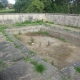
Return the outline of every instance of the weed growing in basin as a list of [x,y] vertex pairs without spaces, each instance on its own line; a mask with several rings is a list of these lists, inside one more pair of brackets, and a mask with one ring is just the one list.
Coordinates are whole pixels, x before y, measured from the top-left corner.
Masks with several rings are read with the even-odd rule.
[[32,60],[28,57],[25,57],[24,60],[25,61],[29,61]]
[[52,60],[51,64],[54,65],[54,62]]
[[68,75],[68,79],[71,80],[72,80],[70,75],[69,77]]
[[14,42],[10,37],[6,35],[6,39],[11,42]]
[[75,70],[80,73],[80,67],[75,67]]
[[70,29],[66,28],[63,30],[70,31]]
[[39,44],[39,48],[41,45],[41,41]]
[[26,21],[19,23],[19,22],[13,25],[14,26],[20,26],[33,25],[39,25],[43,24],[43,21],[42,20],[32,21],[26,20]]
[[39,33],[43,35],[47,35],[48,37],[49,33],[46,31],[39,31]]
[[36,34],[39,35],[48,36],[52,36],[46,31],[41,31],[41,30],[37,32],[32,32],[35,36]]
[[15,57],[11,60],[13,61],[17,61],[18,59],[18,57]]
[[14,37],[18,39],[19,40],[21,40],[21,38],[17,37],[19,36],[15,34]]
[[34,43],[34,39],[35,38],[31,37],[29,42],[27,43],[30,45],[32,45]]
[[54,22],[46,21],[45,22],[45,23],[54,24]]
[[40,73],[41,73],[45,70],[46,70],[45,66],[42,64],[37,64],[34,66],[36,71]]
[[38,64],[39,63],[35,60],[30,60],[30,63],[34,65],[34,66]]
[[0,71],[1,71],[8,66],[8,65],[1,60],[0,61]]
[[13,40],[7,35],[6,34],[4,30],[4,29],[8,28],[4,25],[0,25],[0,32],[2,32],[4,36],[5,36],[8,41],[13,42]]
[[43,20],[38,20],[34,22],[37,23],[42,24],[43,22]]
[[22,34],[20,30],[18,34],[19,35],[21,35]]
[[48,62],[48,59],[46,58],[41,59],[44,60],[46,62]]
[[76,26],[66,25],[64,26],[75,28],[80,29],[80,27],[78,26]]
[[19,48],[19,46],[18,45],[14,43],[15,48]]
[[35,52],[31,51],[30,50],[29,54],[32,55],[37,54]]
[[28,57],[26,57],[25,56],[24,61],[30,61],[30,63],[34,65],[35,72],[36,71],[38,72],[41,73],[45,70],[46,70],[45,66],[43,64],[39,64],[36,60],[33,60]]
[[66,39],[62,38],[57,38],[60,40],[64,42],[67,42]]
[[0,60],[0,65],[4,63],[2,62],[4,61]]
[[50,46],[50,42],[48,40],[47,46]]
[[30,59],[30,57],[26,57],[25,56],[24,61],[30,61],[31,64],[36,65],[38,62],[35,60]]
[[26,20],[26,21],[20,23],[20,22],[17,23],[12,26],[26,26],[27,24],[31,24],[31,21]]
[[34,40],[32,36],[30,41],[32,42],[30,43],[34,43]]

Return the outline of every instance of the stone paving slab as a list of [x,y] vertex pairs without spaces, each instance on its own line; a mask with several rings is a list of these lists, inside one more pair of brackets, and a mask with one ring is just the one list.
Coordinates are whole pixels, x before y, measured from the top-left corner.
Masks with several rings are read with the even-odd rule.
[[0,32],[0,42],[5,41],[6,41],[6,37]]
[[0,80],[62,80],[62,79],[58,71],[56,70],[58,69],[56,69],[52,66],[49,64],[45,62],[42,63],[46,66],[47,69],[42,73],[42,74],[35,71],[34,66],[35,65],[33,65],[28,62],[21,61],[5,69],[1,72],[0,73]]
[[76,63],[62,69],[61,72],[68,80],[80,80],[80,73],[74,68],[76,67],[80,68],[80,61],[76,62]]
[[17,59],[24,58],[26,55],[21,52],[21,51],[16,48],[15,47],[13,43],[9,42],[0,42],[0,53],[1,51],[0,55],[0,59],[4,61],[11,61]]
[[[25,56],[26,58],[26,54],[21,53],[20,49],[15,48],[13,43],[9,42],[5,41],[7,42],[0,42],[0,60],[1,60],[7,64],[10,62],[14,62],[14,64],[9,65],[1,71],[0,72],[0,80],[50,80],[48,79],[53,80],[62,80],[61,76],[62,76],[56,68],[50,64],[46,62],[45,62],[38,57],[38,56],[30,58],[33,59],[39,62],[40,63],[42,63],[46,68],[46,69],[43,74],[41,74],[35,71],[34,67],[35,66],[28,62],[24,62],[23,60]],[[18,60],[15,60],[16,59]]]

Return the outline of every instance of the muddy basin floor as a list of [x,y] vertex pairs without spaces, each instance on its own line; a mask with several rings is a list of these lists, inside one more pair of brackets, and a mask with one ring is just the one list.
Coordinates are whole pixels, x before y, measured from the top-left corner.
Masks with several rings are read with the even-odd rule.
[[[17,36],[27,47],[33,51],[38,55],[44,60],[47,61],[59,69],[59,70],[67,66],[76,62],[80,60],[80,47],[78,46],[76,46],[67,42],[62,41],[56,38],[47,36],[36,35],[22,34],[18,34]],[[30,45],[30,43],[32,39],[32,43]]]

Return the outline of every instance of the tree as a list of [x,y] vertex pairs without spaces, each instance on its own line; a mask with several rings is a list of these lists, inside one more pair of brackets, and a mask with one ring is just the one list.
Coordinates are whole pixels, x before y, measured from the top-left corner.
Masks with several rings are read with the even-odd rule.
[[39,0],[43,2],[44,6],[44,12],[53,12],[52,0]]
[[44,6],[44,5],[41,1],[37,0],[34,0],[29,6],[27,10],[25,11],[30,12],[43,12]]
[[7,0],[0,0],[1,3],[4,8],[7,6],[8,2]]
[[1,2],[0,3],[0,8],[3,8],[3,6]]
[[14,6],[15,10],[15,12],[26,12],[26,10],[33,0],[16,0],[16,2]]

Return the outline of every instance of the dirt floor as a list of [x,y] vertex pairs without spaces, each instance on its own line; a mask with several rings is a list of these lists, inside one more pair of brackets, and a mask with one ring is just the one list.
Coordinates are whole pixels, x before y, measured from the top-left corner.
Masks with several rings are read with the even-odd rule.
[[60,40],[53,37],[45,36],[38,35],[34,35],[27,33],[25,34],[21,34],[17,35],[18,37],[28,48],[37,53],[37,55],[39,55],[43,60],[47,61],[59,69],[59,70],[67,66],[69,66],[69,65],[74,63],[80,60],[80,47],[78,47],[74,45],[67,42],[60,41]]

